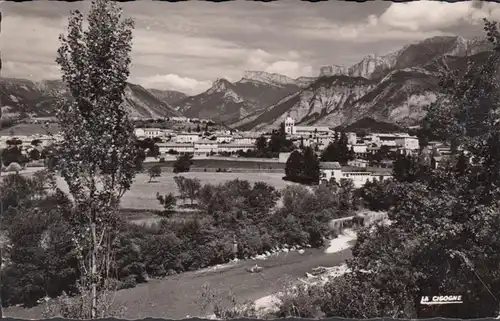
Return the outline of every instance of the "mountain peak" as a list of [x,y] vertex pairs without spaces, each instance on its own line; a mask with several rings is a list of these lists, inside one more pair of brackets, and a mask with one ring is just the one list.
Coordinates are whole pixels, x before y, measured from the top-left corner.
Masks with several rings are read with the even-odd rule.
[[227,90],[231,88],[233,85],[231,82],[224,78],[218,78],[213,82],[212,87],[207,91],[210,93],[218,92],[222,92]]
[[245,71],[243,77],[239,82],[244,82],[253,81],[275,86],[296,85],[295,80],[286,76],[275,73],[272,73],[260,71]]

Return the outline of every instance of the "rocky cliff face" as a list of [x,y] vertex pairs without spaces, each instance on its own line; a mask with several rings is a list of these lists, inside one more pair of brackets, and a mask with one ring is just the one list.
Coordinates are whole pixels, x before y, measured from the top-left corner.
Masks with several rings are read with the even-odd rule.
[[[425,115],[425,107],[436,100],[439,92],[440,67],[446,67],[452,69],[464,68],[467,63],[466,58],[455,56],[438,56],[438,58],[427,60],[412,56],[412,60],[406,60],[417,67],[397,68],[398,60],[394,61],[395,67],[382,78],[374,79],[341,75],[321,78],[308,87],[284,99],[266,110],[257,112],[234,124],[236,128],[247,130],[268,130],[276,127],[289,115],[295,119],[298,124],[307,125],[315,124],[333,127],[350,125],[364,119],[373,119],[374,121],[395,124],[399,126],[409,126],[416,125]],[[489,52],[484,51],[470,57],[473,63],[487,63]],[[358,64],[367,70],[374,67],[368,63]],[[398,57],[406,57],[402,54],[409,48],[404,48]]]
[[469,40],[461,37],[443,36],[431,38],[405,46],[400,50],[380,56],[371,54],[363,58],[360,62],[348,67],[335,65],[329,66],[325,66],[320,69],[320,76],[345,75],[353,77],[362,77],[372,79],[382,78],[395,69],[402,69],[420,66],[430,61],[448,56],[457,56],[474,55],[480,52],[491,49],[490,45],[486,40],[480,39],[475,39]]

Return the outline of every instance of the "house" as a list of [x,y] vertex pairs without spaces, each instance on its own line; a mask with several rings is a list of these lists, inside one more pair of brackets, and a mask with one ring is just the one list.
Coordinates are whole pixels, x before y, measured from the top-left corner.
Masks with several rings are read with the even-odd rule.
[[134,131],[135,135],[140,138],[150,138],[163,137],[165,134],[164,130],[163,130],[159,128],[136,128]]
[[170,117],[169,120],[177,122],[187,122],[188,120],[188,118],[186,117],[180,116],[182,117]]
[[222,144],[218,145],[218,153],[226,152],[227,153],[235,153],[241,150],[247,152],[245,151],[251,150],[255,148],[255,144],[240,144],[229,143],[225,144]]
[[348,165],[354,167],[362,168],[366,168],[368,166],[369,162],[369,161],[361,159],[354,159],[356,160],[348,161]]
[[419,141],[417,137],[409,136],[410,135],[406,136],[402,136],[395,139],[396,146],[408,150],[419,150]]
[[358,139],[357,140],[357,136],[356,133],[352,132],[348,132],[346,135],[347,137],[348,145],[354,145],[356,144]]
[[194,133],[182,132],[183,133],[178,133],[175,137],[175,142],[180,143],[193,143],[199,140],[200,138],[200,137],[198,133]]
[[373,169],[365,169],[356,171],[352,169],[352,168],[344,172],[341,166],[338,162],[321,162],[320,165],[320,182],[328,182],[333,178],[338,184],[343,179],[348,179],[352,181],[355,188],[361,188],[365,183],[369,181],[384,180],[392,178],[392,176],[387,170]]
[[353,144],[348,148],[352,148],[356,156],[356,157],[363,158],[367,156],[369,152],[368,151],[368,146],[364,144]]
[[321,135],[325,135],[333,133],[328,127],[322,126],[296,126],[295,121],[292,117],[288,116],[285,120],[284,124],[285,126],[285,133],[288,135],[296,135],[304,137],[311,137]]
[[229,134],[219,134],[215,136],[216,138],[216,142],[219,143],[228,143],[232,141],[233,140],[233,136]]
[[162,137],[164,136],[164,133],[162,129],[156,128],[145,128],[144,131],[144,133],[147,138],[151,138]]
[[158,143],[157,145],[159,148],[160,154],[164,154],[168,153],[172,150],[179,154],[194,154],[194,144],[192,143],[176,143],[168,142],[166,143]]
[[199,141],[194,142],[194,154],[198,156],[208,156],[212,153],[217,153],[218,151],[218,145],[217,141],[209,140],[197,140]]
[[257,141],[257,140],[260,136],[260,134],[254,133],[244,132],[246,133],[241,133],[237,136],[234,137],[232,142],[235,144],[248,145],[255,145]]

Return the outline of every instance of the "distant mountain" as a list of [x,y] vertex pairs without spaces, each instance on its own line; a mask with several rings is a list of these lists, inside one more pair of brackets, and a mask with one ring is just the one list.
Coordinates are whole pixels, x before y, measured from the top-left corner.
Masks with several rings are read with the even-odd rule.
[[219,122],[230,124],[239,120],[257,111],[264,110],[290,94],[298,92],[303,88],[313,82],[317,78],[312,78],[302,77],[298,79],[294,79],[278,74],[254,71],[247,71],[239,82],[232,83],[226,79],[219,79],[214,82],[211,88],[199,95],[188,97],[174,104],[178,111],[189,117],[209,118]]
[[438,85],[442,68],[456,69],[466,67],[467,63],[465,56],[467,53],[475,63],[486,63],[491,46],[483,40],[468,40],[458,37],[436,37],[406,46],[396,52],[380,57],[369,55],[360,62],[348,68],[340,66],[326,66],[322,68],[320,78],[308,86],[265,109],[257,111],[232,124],[231,127],[247,130],[268,130],[276,127],[290,114],[298,124],[309,125],[315,124],[333,127],[350,125],[368,118],[376,122],[393,124],[399,126],[409,126],[417,124],[425,115],[424,107],[436,100],[439,93]]
[[409,68],[421,66],[432,60],[447,56],[457,56],[462,57],[466,55],[473,55],[491,49],[491,46],[486,39],[473,39],[471,40],[460,37],[452,36],[440,36],[430,38],[404,46],[402,49],[382,56],[378,56],[373,54],[368,55],[359,62],[349,67],[333,65],[331,66],[325,66],[320,69],[320,76],[346,75],[356,77],[361,77],[373,79],[381,78],[385,76],[393,70]]
[[148,91],[154,95],[157,98],[165,102],[170,105],[174,105],[176,103],[188,97],[186,94],[178,91],[170,90],[148,89]]
[[[55,80],[36,82],[24,79],[8,78],[0,78],[0,102],[4,116],[19,117],[29,114],[36,116],[53,116],[56,98],[59,95],[68,95],[66,88],[61,81]],[[158,117],[179,116],[180,114],[176,111],[167,103],[157,98],[150,92],[141,86],[128,83],[125,92],[125,105],[131,117],[147,118],[154,117]]]

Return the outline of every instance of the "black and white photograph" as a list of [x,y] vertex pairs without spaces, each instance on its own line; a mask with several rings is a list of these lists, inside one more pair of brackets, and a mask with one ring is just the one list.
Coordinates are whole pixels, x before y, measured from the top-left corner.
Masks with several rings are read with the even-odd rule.
[[483,1],[273,1],[133,1],[89,0],[72,2],[42,0],[21,2],[0,1],[0,263],[0,318],[43,319],[55,318],[82,319],[200,318],[213,320],[298,318],[317,319],[336,317],[349,319],[500,318],[500,3]]

